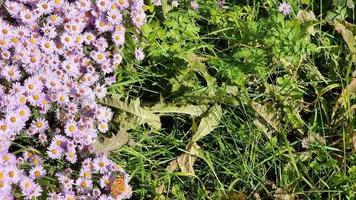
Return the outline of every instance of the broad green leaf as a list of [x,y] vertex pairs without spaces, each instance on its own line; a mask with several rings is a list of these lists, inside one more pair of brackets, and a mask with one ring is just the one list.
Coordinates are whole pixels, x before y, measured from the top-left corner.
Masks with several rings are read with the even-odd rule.
[[128,143],[130,139],[129,134],[128,134],[126,129],[124,128],[120,128],[120,129],[116,134],[110,138],[104,137],[103,141],[99,141],[98,138],[93,145],[95,154],[96,153],[108,153],[117,150],[122,146]]
[[203,62],[208,60],[208,58],[202,57],[199,56],[193,53],[190,53],[186,55],[184,59],[192,69],[193,70],[200,73],[205,79],[209,88],[213,88],[215,85],[216,79],[207,72],[206,66]]
[[124,101],[120,101],[121,97],[120,95],[114,95],[114,94],[108,97],[107,97],[100,101],[100,103],[104,104],[111,107],[124,111],[133,115],[134,116],[133,120],[136,120],[136,123],[140,124],[144,124],[146,123],[154,128],[159,129],[161,128],[160,116],[155,114],[147,108],[144,108],[140,106],[140,99],[137,98],[136,100],[129,102],[128,101],[128,100]]
[[193,166],[195,162],[197,159],[200,147],[198,146],[196,142],[213,131],[219,124],[222,116],[222,110],[220,106],[216,104],[206,112],[208,112],[206,116],[202,118],[202,119],[198,127],[189,144],[187,145],[186,152],[177,157],[175,160],[171,161],[169,165],[166,169],[167,171],[172,172],[179,168],[180,168],[182,172],[186,172],[194,175],[194,171]]
[[222,110],[220,105],[215,104],[208,112],[206,116],[202,118],[197,130],[194,134],[192,138],[191,143],[195,143],[196,142],[202,138],[209,134],[219,125],[222,115]]

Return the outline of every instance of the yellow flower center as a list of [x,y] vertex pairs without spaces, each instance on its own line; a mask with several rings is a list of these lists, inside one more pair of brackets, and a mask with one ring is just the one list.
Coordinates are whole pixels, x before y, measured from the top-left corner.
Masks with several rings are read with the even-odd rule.
[[86,186],[87,188],[87,183],[83,181],[81,184],[81,187],[85,188]]
[[12,77],[15,75],[14,71],[12,70],[11,69],[8,73],[9,76]]
[[19,39],[18,41],[18,38],[14,37],[10,40],[14,43],[18,43]]
[[10,157],[8,155],[4,155],[3,158],[4,161],[9,161],[10,159]]
[[37,60],[35,57],[31,57],[30,60],[31,63],[35,63]]
[[25,116],[26,114],[27,113],[23,110],[22,110],[18,113],[22,116]]
[[28,188],[26,189],[30,188],[31,185],[30,182],[27,181],[25,184],[25,188]]
[[105,124],[101,124],[100,127],[101,129],[105,129],[106,127],[106,125]]
[[36,44],[36,39],[32,37],[30,39],[30,43],[32,44]]
[[39,98],[39,95],[33,95],[33,99],[36,100],[40,99]]
[[22,98],[21,96],[19,100],[21,104],[25,104],[26,102],[26,97],[22,96]]
[[56,149],[52,149],[51,152],[53,154],[57,154],[57,150]]
[[83,175],[84,177],[89,178],[91,177],[90,174],[91,173],[85,172]]
[[40,171],[35,171],[34,174],[36,177],[40,177],[41,175]]
[[75,157],[75,153],[74,152],[71,152],[67,155],[71,158],[74,158]]
[[14,123],[17,121],[16,117],[12,116],[10,119],[11,122]]
[[65,99],[64,95],[63,97],[62,95],[59,99],[60,101],[64,101]]
[[70,125],[69,127],[69,131],[74,132],[76,129],[74,125]]
[[57,16],[56,15],[52,15],[48,18],[53,22],[55,22],[57,20]]
[[44,46],[47,48],[50,48],[51,46],[49,42],[46,42]]
[[[28,89],[33,90],[34,89],[34,85],[33,84],[29,84],[28,87]],[[31,59],[32,59],[32,58],[31,57]]]
[[6,131],[8,127],[7,125],[1,125],[0,128],[2,131]]
[[40,122],[36,122],[36,127],[38,128],[42,128],[43,127],[43,123],[39,121]]
[[106,166],[105,165],[105,163],[101,161],[100,163],[99,161],[99,166],[102,167]]
[[36,157],[35,159],[33,159],[32,163],[36,165],[40,164],[39,163],[39,161]]

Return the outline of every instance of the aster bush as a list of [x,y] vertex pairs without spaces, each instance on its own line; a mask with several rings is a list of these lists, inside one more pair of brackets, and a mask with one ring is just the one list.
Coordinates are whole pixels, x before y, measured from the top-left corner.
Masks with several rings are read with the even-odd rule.
[[116,200],[121,199],[187,200],[200,199],[226,200],[265,199],[289,200],[300,199],[356,199],[356,135],[355,131],[356,93],[356,49],[355,2],[348,0],[316,1],[312,0],[125,0],[0,0],[0,199]]
[[114,70],[122,61],[121,53],[128,36],[138,48],[132,54],[139,60],[143,59],[144,55],[139,45],[140,29],[146,21],[143,1],[113,0],[99,0],[95,1],[85,0],[74,1],[58,0],[6,0],[1,2],[0,13],[0,144],[0,199],[102,199],[128,199],[132,192],[129,183],[130,178],[123,169],[108,158],[106,154],[99,154],[94,152],[93,144],[100,133],[106,133],[109,129],[109,123],[113,114],[110,109],[98,104],[97,100],[106,96],[107,86],[115,82]]

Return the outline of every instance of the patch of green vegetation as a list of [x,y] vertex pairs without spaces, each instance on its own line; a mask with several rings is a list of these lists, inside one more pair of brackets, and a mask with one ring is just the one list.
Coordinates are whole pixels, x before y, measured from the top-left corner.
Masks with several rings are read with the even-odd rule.
[[[355,112],[356,74],[351,74],[355,70],[356,52],[355,39],[356,31],[353,1],[289,1],[293,11],[286,16],[278,12],[278,0],[228,1],[221,8],[216,0],[199,1],[200,7],[198,11],[191,10],[188,1],[179,1],[179,8],[174,8],[168,3],[150,10],[150,17],[142,32],[142,40],[145,44],[146,59],[144,63],[139,64],[126,57],[124,64],[117,69],[118,82],[109,89],[122,102],[111,106],[117,110],[113,127],[125,126],[131,138],[130,142],[110,155],[131,174],[135,199],[356,199],[356,157],[354,153],[356,147]],[[131,109],[123,109],[125,102]],[[134,107],[130,101],[137,101]]]

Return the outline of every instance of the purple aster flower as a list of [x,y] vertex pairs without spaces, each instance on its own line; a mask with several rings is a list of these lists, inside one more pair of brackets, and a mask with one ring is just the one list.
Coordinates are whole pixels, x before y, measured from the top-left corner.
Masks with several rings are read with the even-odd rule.
[[194,0],[195,1],[191,1],[190,4],[192,9],[196,11],[197,10],[198,10],[200,6],[199,6],[198,2]]
[[31,169],[29,173],[31,178],[37,179],[42,177],[45,176],[46,172],[46,171],[41,165],[37,165],[35,166]]
[[137,48],[135,51],[135,56],[136,60],[140,61],[144,60],[145,56],[144,52],[143,52],[142,48]]
[[173,8],[179,7],[177,6],[179,5],[178,0],[173,0],[171,4]]
[[289,3],[285,2],[281,3],[280,3],[278,7],[278,11],[284,14],[285,15],[286,15],[290,14],[291,10],[291,7]]

